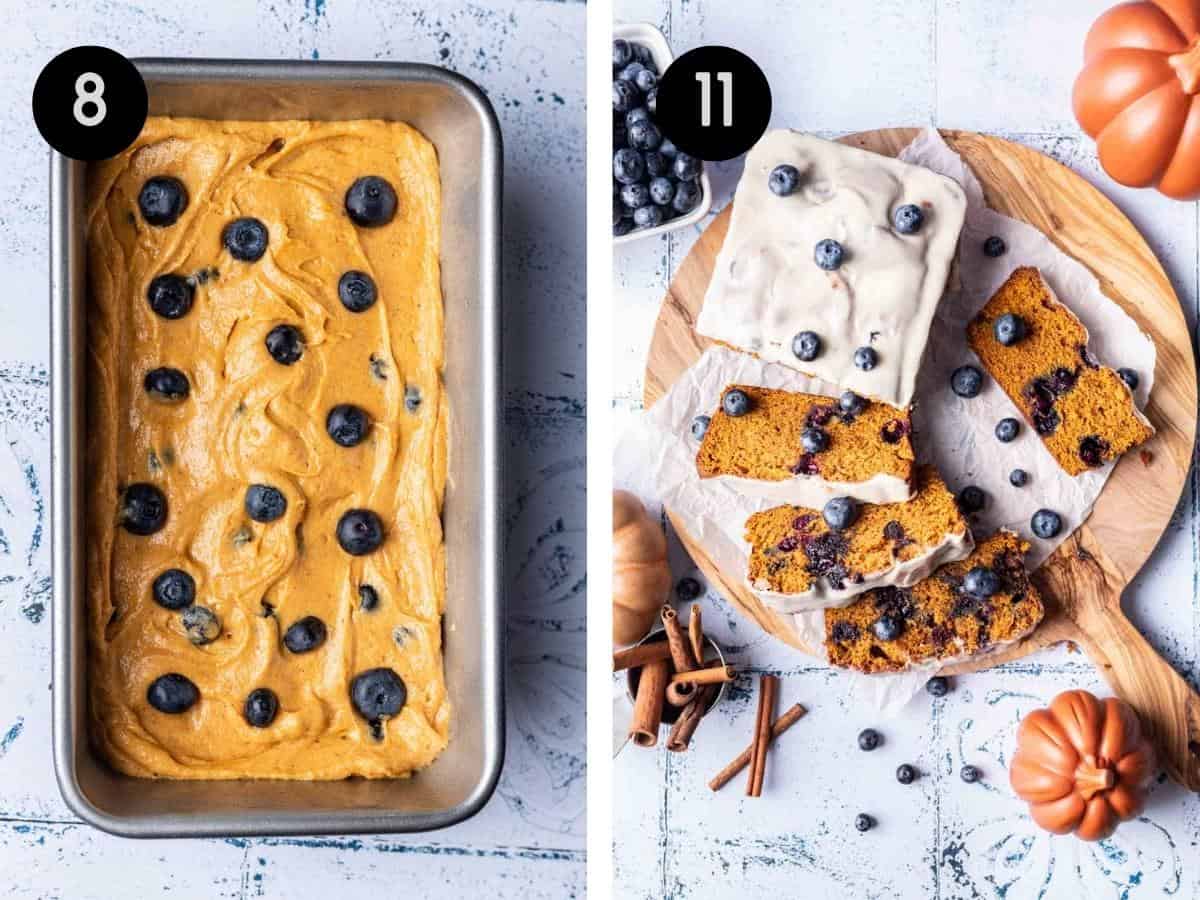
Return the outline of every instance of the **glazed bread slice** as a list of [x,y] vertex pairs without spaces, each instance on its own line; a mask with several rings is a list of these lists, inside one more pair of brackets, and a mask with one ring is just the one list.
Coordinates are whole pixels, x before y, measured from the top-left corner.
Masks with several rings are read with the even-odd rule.
[[[847,607],[825,611],[825,648],[832,665],[868,673],[897,672],[921,663],[958,660],[1009,644],[1032,632],[1044,616],[1044,607],[1036,587],[1030,582],[1023,561],[1030,544],[1011,532],[1003,529],[982,541],[968,558],[942,566],[934,574],[910,588],[889,587],[864,593]],[[968,571],[981,566],[995,573],[997,592],[986,597],[969,594],[964,584]]]
[[[836,398],[746,385],[730,385],[750,398],[749,411],[734,418],[717,405],[695,458],[699,477],[727,482],[742,493],[785,505],[820,506],[834,496],[849,496],[868,503],[903,502],[912,496],[915,464],[909,413],[878,402],[859,400],[848,409],[841,408]],[[822,445],[823,449],[807,452],[801,440],[806,431]]]
[[931,466],[921,466],[916,473],[916,494],[904,503],[862,504],[853,523],[841,530],[832,530],[818,509],[790,505],[775,507],[752,515],[745,524],[745,538],[751,547],[747,581],[760,597],[784,613],[846,604],[855,596],[876,587],[913,585],[944,563],[966,557],[973,547],[971,532],[950,491]]
[[[957,182],[919,166],[791,130],[768,132],[750,151],[736,192],[731,221],[695,327],[699,333],[772,361],[789,365],[836,385],[902,408],[910,405],[933,316],[945,288],[965,215],[966,196]],[[793,352],[793,339],[801,332],[812,332],[820,340],[820,350],[812,359],[802,359]],[[824,269],[816,260],[817,244],[835,240],[843,251],[840,266]],[[772,172],[782,165],[795,168],[795,188],[782,195],[771,189]],[[901,232],[896,212],[909,206],[919,209],[922,223],[914,230]],[[869,369],[856,364],[856,351],[868,347],[877,357]]]
[[[1088,332],[1080,320],[1059,300],[1036,268],[1018,267],[967,326],[968,342],[992,377],[1021,410],[1058,464],[1071,476],[1104,465],[1153,436],[1154,429],[1135,404],[1133,394],[1116,370],[1099,364],[1088,350]],[[1007,346],[1001,343],[994,330],[998,319],[1012,313],[1024,323],[1024,336]]]

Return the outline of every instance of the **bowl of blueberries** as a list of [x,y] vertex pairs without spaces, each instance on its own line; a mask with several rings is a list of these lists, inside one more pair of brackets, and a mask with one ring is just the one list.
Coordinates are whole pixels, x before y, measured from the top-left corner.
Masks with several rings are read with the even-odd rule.
[[653,24],[620,24],[614,29],[613,52],[613,235],[615,244],[663,233],[697,223],[711,208],[712,190],[701,161],[679,150],[661,134],[655,120],[658,79],[674,58],[664,35]]

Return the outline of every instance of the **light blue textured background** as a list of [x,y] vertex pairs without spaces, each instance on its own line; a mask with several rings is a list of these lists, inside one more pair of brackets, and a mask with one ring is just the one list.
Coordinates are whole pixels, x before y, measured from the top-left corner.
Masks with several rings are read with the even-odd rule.
[[[803,897],[808,898],[1186,898],[1200,895],[1200,799],[1167,782],[1155,785],[1145,816],[1108,841],[1091,846],[1037,832],[1008,788],[1006,771],[1019,718],[1063,689],[1078,687],[1109,693],[1084,656],[1059,650],[959,680],[956,692],[939,702],[920,695],[896,719],[884,721],[851,701],[845,679],[776,643],[711,591],[705,599],[704,620],[744,671],[731,700],[697,731],[693,751],[681,755],[625,749],[616,764],[616,881],[621,898]],[[1100,169],[1092,146],[1071,117],[1070,87],[1081,65],[1083,35],[1107,3],[1090,0],[857,0],[831,4],[804,0],[614,0],[618,22],[650,21],[663,29],[677,54],[702,44],[726,44],[746,52],[761,65],[773,86],[773,124],[834,136],[877,127],[927,124],[995,133],[1047,152],[1095,184],[1137,224],[1163,261],[1195,334],[1200,283],[1200,209],[1114,184]],[[1193,684],[1199,684],[1200,610],[1196,597],[1200,558],[1200,497],[1194,469],[1176,514],[1158,549],[1125,595],[1129,615]],[[664,290],[700,229],[617,248],[615,304],[618,421],[629,423],[639,408],[646,350]],[[747,743],[755,714],[751,681],[762,671],[782,675],[780,705],[803,701],[811,710],[772,753],[763,798],[746,800],[740,778],[714,797],[705,782]],[[712,166],[718,212],[728,200],[741,164]],[[856,750],[855,734],[868,725],[885,733],[885,745],[870,755]],[[908,788],[897,783],[893,771],[902,762],[914,763],[925,775]],[[852,824],[860,810],[877,816],[879,828],[860,836]],[[979,765],[985,779],[970,786],[957,777],[964,763]],[[675,546],[676,575],[688,573],[689,563]]]
[[[473,4],[443,0],[263,0],[79,0],[72,2],[0,1],[4,51],[0,56],[0,197],[0,255],[6,286],[0,305],[0,736],[0,895],[25,898],[226,897],[477,897],[483,884],[489,897],[558,898],[582,895],[584,866],[584,491],[583,4],[515,0]],[[511,565],[508,759],[498,791],[482,813],[463,825],[429,835],[322,839],[133,841],[109,837],[75,821],[58,796],[50,761],[47,372],[48,284],[47,150],[33,126],[29,103],[37,71],[57,52],[85,42],[107,45],[128,55],[396,60],[439,63],[474,79],[486,90],[500,117],[505,137],[504,409],[509,472],[505,501],[506,557]]]

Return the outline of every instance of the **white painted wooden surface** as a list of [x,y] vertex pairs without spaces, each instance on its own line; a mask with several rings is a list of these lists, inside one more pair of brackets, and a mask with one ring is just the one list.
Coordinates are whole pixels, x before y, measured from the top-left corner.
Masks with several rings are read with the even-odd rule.
[[[811,710],[772,753],[763,798],[745,800],[740,779],[714,797],[705,782],[748,742],[755,713],[750,673],[739,679],[739,689],[697,733],[693,751],[683,756],[628,748],[617,759],[615,777],[616,884],[621,898],[844,897],[963,898],[1200,897],[1200,800],[1169,783],[1156,784],[1145,817],[1094,847],[1037,832],[1007,787],[1006,771],[1018,718],[1065,688],[1078,687],[1108,693],[1084,657],[1057,650],[996,670],[959,679],[955,692],[941,701],[919,696],[895,719],[883,722],[849,702],[845,679],[776,643],[711,591],[705,598],[705,622],[745,672],[782,674],[780,705],[803,701]],[[773,123],[831,135],[884,126],[932,124],[997,133],[1046,151],[1096,184],[1134,220],[1162,258],[1194,330],[1200,289],[1200,209],[1115,185],[1100,170],[1091,144],[1072,119],[1069,96],[1088,25],[1106,4],[1084,0],[981,2],[974,0],[858,0],[832,4],[803,0],[615,0],[617,21],[651,21],[665,30],[676,54],[703,44],[727,44],[748,53],[763,67],[774,89]],[[1133,619],[1181,670],[1199,683],[1200,486],[1194,472],[1167,535],[1125,597]],[[694,231],[627,245],[616,250],[617,423],[629,424],[640,407],[645,353],[664,288],[696,236]],[[736,162],[713,167],[718,211],[725,205],[741,168]],[[884,732],[886,744],[870,755],[856,749],[855,735],[869,724]],[[910,761],[924,774],[910,787],[895,782],[895,767]],[[852,821],[860,810],[876,816],[878,829],[857,834]],[[957,773],[968,762],[984,770],[983,782],[965,785]],[[695,574],[675,544],[675,575]]]
[[[584,726],[583,283],[583,4],[513,0],[473,5],[447,0],[263,0],[63,0],[0,0],[4,51],[0,56],[0,159],[0,266],[5,278],[0,325],[0,700],[0,895],[23,898],[228,897],[476,897],[481,884],[491,897],[558,898],[582,895],[584,875]],[[55,52],[83,43],[106,44],[128,55],[411,60],[443,64],[481,83],[498,111],[505,137],[505,407],[509,477],[506,556],[512,562],[508,756],[499,790],[482,813],[458,827],[425,835],[326,839],[134,841],[110,837],[75,821],[60,799],[50,764],[47,376],[47,151],[33,127],[29,106],[34,77]]]

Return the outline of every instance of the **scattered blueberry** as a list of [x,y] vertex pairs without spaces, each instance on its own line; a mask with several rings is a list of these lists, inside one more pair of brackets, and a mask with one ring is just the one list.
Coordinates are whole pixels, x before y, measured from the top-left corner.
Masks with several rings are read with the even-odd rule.
[[735,388],[726,392],[722,398],[722,409],[726,415],[733,417],[739,417],[746,414],[750,408],[750,398],[744,391]]
[[622,186],[620,192],[621,202],[630,210],[635,210],[650,203],[650,193],[647,184],[636,182]]
[[141,536],[145,536],[155,533],[161,529],[165,523],[167,514],[167,501],[164,494],[156,486],[146,483],[133,483],[124,490],[120,517],[121,525],[130,533]]
[[872,728],[866,728],[860,732],[857,738],[858,745],[861,750],[869,752],[878,748],[882,742],[882,737],[879,732]]
[[990,236],[985,241],[983,245],[983,253],[990,258],[997,258],[1005,254],[1007,250],[1007,246],[1003,239],[998,236]]
[[634,225],[638,228],[647,228],[656,227],[662,223],[664,219],[662,207],[651,204],[639,208],[634,211],[633,218]]
[[992,569],[981,566],[975,566],[966,573],[963,582],[963,589],[971,596],[982,599],[987,599],[1000,591],[1000,579]]
[[1017,419],[1009,417],[1000,420],[995,427],[995,437],[1004,444],[1012,441],[1017,437],[1020,430],[1020,424]]
[[1029,477],[1028,473],[1024,469],[1016,468],[1011,471],[1009,477],[1010,484],[1016,487],[1022,487],[1027,484]]
[[959,492],[956,498],[957,504],[961,512],[968,515],[982,510],[986,504],[987,496],[982,489],[974,485],[968,485]]
[[827,432],[822,429],[815,427],[807,427],[802,430],[801,437],[801,445],[806,453],[818,453],[827,449],[829,444],[829,437]]
[[383,542],[384,532],[382,523],[378,515],[372,511],[364,509],[350,509],[339,518],[336,530],[337,539],[343,550],[354,556],[366,555],[377,549]]
[[152,589],[152,595],[156,603],[166,609],[174,611],[179,611],[191,605],[194,601],[196,593],[196,586],[193,578],[189,573],[177,568],[166,570],[156,577]]
[[975,765],[964,765],[960,771],[960,776],[965,783],[975,783],[981,778],[982,774],[980,770]]
[[771,192],[780,197],[785,197],[793,193],[798,188],[800,176],[799,171],[793,165],[783,164],[774,168],[769,174],[768,185]]
[[327,432],[334,442],[343,447],[353,447],[361,443],[370,427],[370,421],[366,412],[357,406],[350,404],[340,404],[333,407],[327,416],[326,425]]
[[968,399],[976,397],[982,389],[983,379],[981,371],[976,367],[969,365],[964,365],[954,370],[951,379],[951,386],[954,393],[959,396]]
[[690,181],[699,177],[701,170],[700,160],[681,151],[676,151],[672,166],[672,170],[676,178],[682,181]]
[[866,406],[866,400],[852,391],[846,390],[839,396],[838,405],[842,413],[848,416],[856,416],[862,412]]
[[661,143],[661,133],[655,124],[648,120],[636,122],[628,127],[628,134],[627,139],[630,146],[635,150],[650,151],[656,149]]
[[161,317],[172,320],[181,318],[189,312],[192,306],[194,297],[194,288],[186,279],[179,275],[165,274],[156,277],[151,281],[147,291],[147,299],[152,310]]
[[244,703],[243,710],[244,718],[252,727],[265,728],[272,724],[278,712],[278,699],[275,693],[267,688],[257,688],[248,695]]
[[379,606],[379,598],[378,593],[373,586],[366,584],[361,584],[358,590],[360,608],[364,611],[373,611]]
[[921,230],[924,220],[924,214],[920,207],[912,204],[907,204],[896,209],[893,215],[893,225],[896,231],[902,234],[915,234]]
[[801,331],[793,337],[791,349],[793,353],[799,360],[807,362],[814,360],[819,356],[822,348],[822,342],[818,334],[812,331]]
[[707,415],[696,416],[691,425],[691,434],[697,440],[703,440],[712,419]]
[[147,701],[155,709],[166,714],[180,714],[191,708],[199,699],[199,690],[193,682],[181,674],[169,673],[156,678],[147,689]]
[[676,588],[676,594],[679,599],[684,602],[690,602],[700,597],[703,592],[703,587],[697,579],[687,576],[678,581]]
[[864,371],[870,371],[874,369],[878,361],[878,354],[872,347],[866,346],[857,348],[854,354],[854,363],[857,368]]
[[945,696],[949,693],[950,685],[948,678],[941,676],[936,676],[929,679],[926,684],[926,690],[931,696],[940,698]]
[[347,214],[354,224],[363,227],[379,227],[391,222],[397,210],[398,202],[395,191],[388,181],[378,176],[364,176],[355,180],[347,191],[344,200],[344,204]]
[[871,816],[864,813],[859,813],[855,819],[855,828],[860,832],[864,833],[875,827],[877,821]]
[[872,625],[873,634],[879,641],[893,641],[899,638],[904,629],[904,623],[900,615],[890,612],[884,612]]
[[322,620],[315,616],[309,615],[298,620],[288,627],[284,634],[283,643],[289,651],[296,654],[309,652],[318,648],[324,643],[327,637],[327,629]]
[[849,497],[834,497],[825,504],[822,511],[822,517],[830,529],[837,531],[844,530],[852,525],[858,516],[858,507],[855,501]]
[[622,68],[630,62],[633,58],[633,51],[629,42],[619,38],[612,41],[612,53],[613,57],[612,62],[614,69]]
[[272,486],[259,484],[253,484],[247,489],[244,500],[244,507],[247,514],[252,520],[262,523],[267,523],[277,520],[285,514],[287,507],[287,500],[285,495],[278,489]]
[[613,170],[614,178],[622,184],[631,184],[640,180],[645,175],[645,163],[641,154],[633,148],[627,147],[616,150],[614,154],[613,163]]
[[702,190],[699,184],[694,181],[683,181],[677,185],[672,205],[673,210],[680,215],[687,214],[697,207],[702,197]]
[[1022,340],[1027,335],[1027,327],[1024,319],[1012,313],[1005,313],[995,320],[993,327],[994,338],[1003,346],[1011,346]]
[[235,220],[226,225],[222,233],[222,242],[235,259],[246,262],[255,262],[263,256],[268,246],[268,231],[265,225],[258,219],[248,217]]
[[844,250],[841,244],[835,240],[826,238],[817,243],[814,250],[814,259],[818,267],[827,271],[832,271],[837,269],[841,266],[844,255]]
[[296,327],[288,324],[281,324],[272,328],[265,338],[265,345],[272,358],[280,364],[290,366],[299,360],[303,355],[305,344],[303,336]]
[[666,206],[672,203],[675,195],[675,183],[668,178],[660,176],[652,179],[649,184],[649,195],[652,202],[660,206]]
[[1036,511],[1031,518],[1031,529],[1036,536],[1043,539],[1050,539],[1058,535],[1062,528],[1061,515],[1051,510],[1043,508]]
[[369,274],[356,270],[346,271],[339,279],[338,286],[338,298],[347,310],[354,313],[360,313],[370,308],[376,302],[378,294],[375,282]]
[[355,676],[351,683],[350,690],[352,702],[359,714],[372,723],[384,718],[397,715],[405,705],[407,698],[407,692],[404,682],[396,672],[389,668],[380,667],[365,671]]
[[146,391],[158,399],[172,402],[184,400],[188,397],[190,390],[189,382],[185,374],[177,369],[166,367],[161,367],[149,371],[145,376],[143,384]]
[[193,604],[184,609],[181,616],[181,622],[190,642],[195,645],[202,646],[212,642],[220,636],[221,626],[219,619],[211,610],[204,606]]
[[415,385],[410,384],[405,387],[404,401],[406,411],[412,414],[416,414],[422,403],[422,396],[419,387]]
[[898,782],[905,785],[912,784],[916,779],[918,774],[916,769],[911,765],[906,763],[900,765],[896,771],[896,777]]
[[1135,370],[1128,368],[1119,368],[1118,374],[1122,381],[1128,386],[1131,391],[1136,391],[1140,382],[1140,378],[1138,374]]
[[174,224],[188,205],[188,194],[182,182],[175,178],[167,176],[157,176],[149,179],[144,183],[139,193],[138,203],[143,219],[152,226],[163,227]]

